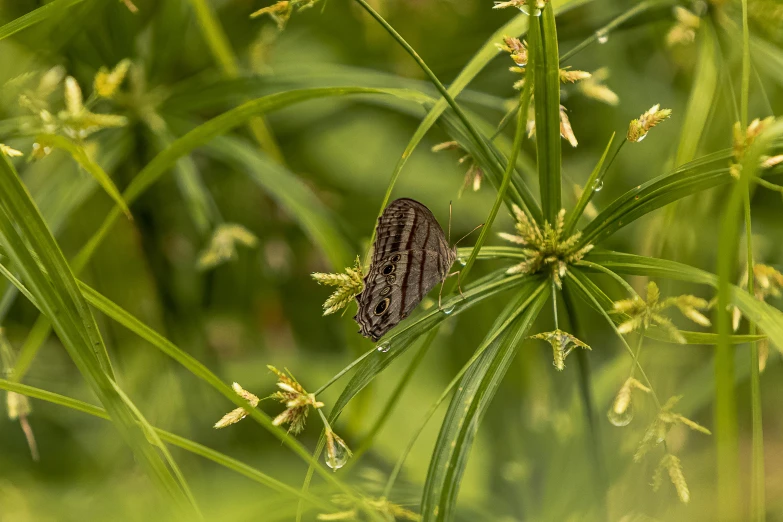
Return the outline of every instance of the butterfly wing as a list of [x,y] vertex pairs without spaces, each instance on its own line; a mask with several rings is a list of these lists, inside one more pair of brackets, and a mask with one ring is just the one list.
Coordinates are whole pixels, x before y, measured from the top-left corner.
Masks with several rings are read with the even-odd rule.
[[363,292],[357,296],[358,310],[355,319],[359,325],[361,334],[376,341],[408,315],[435,285],[445,278],[456,256],[450,247],[441,228],[432,214],[424,205],[409,199],[399,199],[390,204],[379,219],[373,257],[369,272],[365,278],[365,286]]

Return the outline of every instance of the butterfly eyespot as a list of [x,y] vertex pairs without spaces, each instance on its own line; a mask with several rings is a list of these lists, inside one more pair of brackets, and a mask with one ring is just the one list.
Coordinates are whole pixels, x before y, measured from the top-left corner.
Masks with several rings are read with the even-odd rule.
[[396,268],[396,266],[392,264],[388,264],[390,265],[386,265],[383,269],[382,272],[384,275],[388,275],[394,272]]
[[391,292],[392,288],[388,286],[386,287],[385,287],[380,291],[380,295],[383,296],[387,295]]
[[401,212],[400,212],[395,216],[399,219],[404,219],[405,217],[405,213]]
[[387,297],[381,301],[377,304],[374,311],[375,315],[380,315],[384,313],[387,309],[390,302],[390,298]]
[[396,276],[392,275],[390,275],[386,277],[386,281],[388,285],[394,284],[396,280]]
[[396,254],[388,261],[392,263],[396,263],[401,259],[401,255],[400,254]]

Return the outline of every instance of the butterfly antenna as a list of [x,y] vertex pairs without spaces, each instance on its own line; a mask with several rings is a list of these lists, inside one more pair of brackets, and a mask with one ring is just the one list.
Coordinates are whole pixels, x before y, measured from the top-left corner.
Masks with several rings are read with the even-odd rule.
[[474,232],[484,226],[484,223],[481,224],[477,226],[472,230],[457,241],[454,245],[456,247],[459,243],[465,239]]

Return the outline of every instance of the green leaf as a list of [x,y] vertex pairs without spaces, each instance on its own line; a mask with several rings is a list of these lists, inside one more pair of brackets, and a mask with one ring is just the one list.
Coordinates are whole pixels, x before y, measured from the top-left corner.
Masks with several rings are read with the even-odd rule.
[[[621,274],[659,277],[708,285],[714,288],[718,288],[718,277],[708,272],[677,262],[617,252],[602,252],[596,251],[589,254],[587,259]],[[748,319],[758,324],[765,334],[779,349],[783,349],[783,313],[765,302],[759,301],[735,285],[730,285],[729,303],[737,306]]]
[[10,162],[4,156],[0,163],[0,229],[5,252],[17,268],[31,295],[50,321],[71,358],[95,394],[106,408],[119,432],[159,490],[167,495],[179,509],[192,512],[197,509],[188,498],[185,484],[179,484],[156,449],[147,441],[144,431],[137,425],[138,411],[133,411],[117,390],[107,352],[96,323],[79,289],[75,279],[63,255]]
[[[221,466],[236,472],[254,481],[282,494],[298,497],[302,496],[298,489],[291,487],[268,475],[231,457],[195,442],[159,428],[152,428],[157,436],[163,441],[210,460]],[[24,395],[28,397],[45,401],[106,420],[110,420],[110,416],[103,408],[69,397],[38,388],[6,380],[0,378],[0,389]],[[323,509],[333,509],[331,504],[313,495],[304,495],[304,500]]]
[[[601,306],[603,311],[608,312],[612,311],[614,301],[605,294],[602,289],[586,276],[581,270],[585,269],[589,270],[589,267],[581,267],[578,269],[574,270],[574,277],[589,291],[592,296]],[[680,332],[686,340],[686,344],[699,345],[716,345],[718,341],[718,335],[714,333],[699,332],[680,330]],[[678,343],[673,339],[664,331],[652,324],[645,332],[645,336],[657,340],[672,343]],[[742,344],[763,339],[766,336],[758,335],[732,335],[731,340],[732,344]],[[625,314],[613,314],[619,324],[630,317]],[[592,300],[586,300],[589,305],[593,306]]]
[[464,297],[457,295],[444,300],[442,304],[443,310],[454,309],[448,316],[436,307],[421,313],[403,322],[382,339],[378,346],[388,343],[388,349],[384,352],[379,351],[364,359],[336,402],[330,414],[330,422],[336,419],[351,399],[355,396],[398,357],[402,355],[419,337],[448,318],[460,314],[485,299],[521,285],[528,287],[532,284],[540,284],[540,278],[521,275],[513,276],[505,276],[505,269],[501,269],[475,281],[464,289]]
[[706,18],[707,23],[703,24],[698,33],[697,38],[699,49],[698,61],[695,70],[688,103],[685,110],[679,143],[676,155],[675,166],[680,166],[694,159],[700,142],[707,129],[707,121],[710,113],[715,106],[715,95],[717,87],[718,75],[715,30],[711,22],[711,18]]
[[77,144],[63,136],[47,134],[39,136],[39,139],[54,147],[62,149],[68,152],[78,164],[88,172],[101,186],[106,192],[117,204],[122,211],[130,219],[132,219],[129,209],[119,190],[105,171],[95,162],[89,157],[83,147]]
[[532,18],[533,22],[530,33],[530,52],[535,53],[533,62],[537,160],[543,217],[550,223],[555,223],[557,215],[561,208],[561,158],[559,57],[555,17],[552,5],[547,3],[540,16]]
[[[699,173],[706,160],[698,160],[680,167],[671,173],[660,176],[628,191],[613,202],[583,229],[580,245],[596,244],[646,214],[667,204],[698,192],[730,183],[733,179],[729,173],[728,166]],[[722,152],[708,156],[710,163],[719,159],[728,159],[730,152]]]
[[454,509],[461,481],[478,427],[517,351],[533,323],[549,297],[549,285],[539,285],[539,291],[531,296],[531,288],[520,291],[498,318],[482,344],[486,349],[464,374],[452,399],[441,428],[431,459],[422,497],[421,512],[423,522],[454,520]]
[[0,27],[0,41],[31,26],[41,22],[49,18],[64,16],[65,11],[71,7],[85,1],[83,0],[55,0],[18,18]]
[[595,192],[596,183],[603,170],[603,166],[616,134],[613,133],[601,157],[591,173],[583,188],[582,193],[574,209],[568,215],[565,227],[564,237],[569,237]]

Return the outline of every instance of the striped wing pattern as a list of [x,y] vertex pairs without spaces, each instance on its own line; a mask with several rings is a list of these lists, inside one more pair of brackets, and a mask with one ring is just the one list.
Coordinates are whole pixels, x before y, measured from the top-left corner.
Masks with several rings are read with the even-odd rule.
[[449,246],[442,228],[427,207],[413,200],[404,198],[396,200],[389,205],[379,219],[370,269],[364,280],[364,290],[357,296],[358,312],[354,318],[359,325],[361,334],[376,341],[408,315],[421,301],[434,286],[443,281],[456,258],[456,251]]

